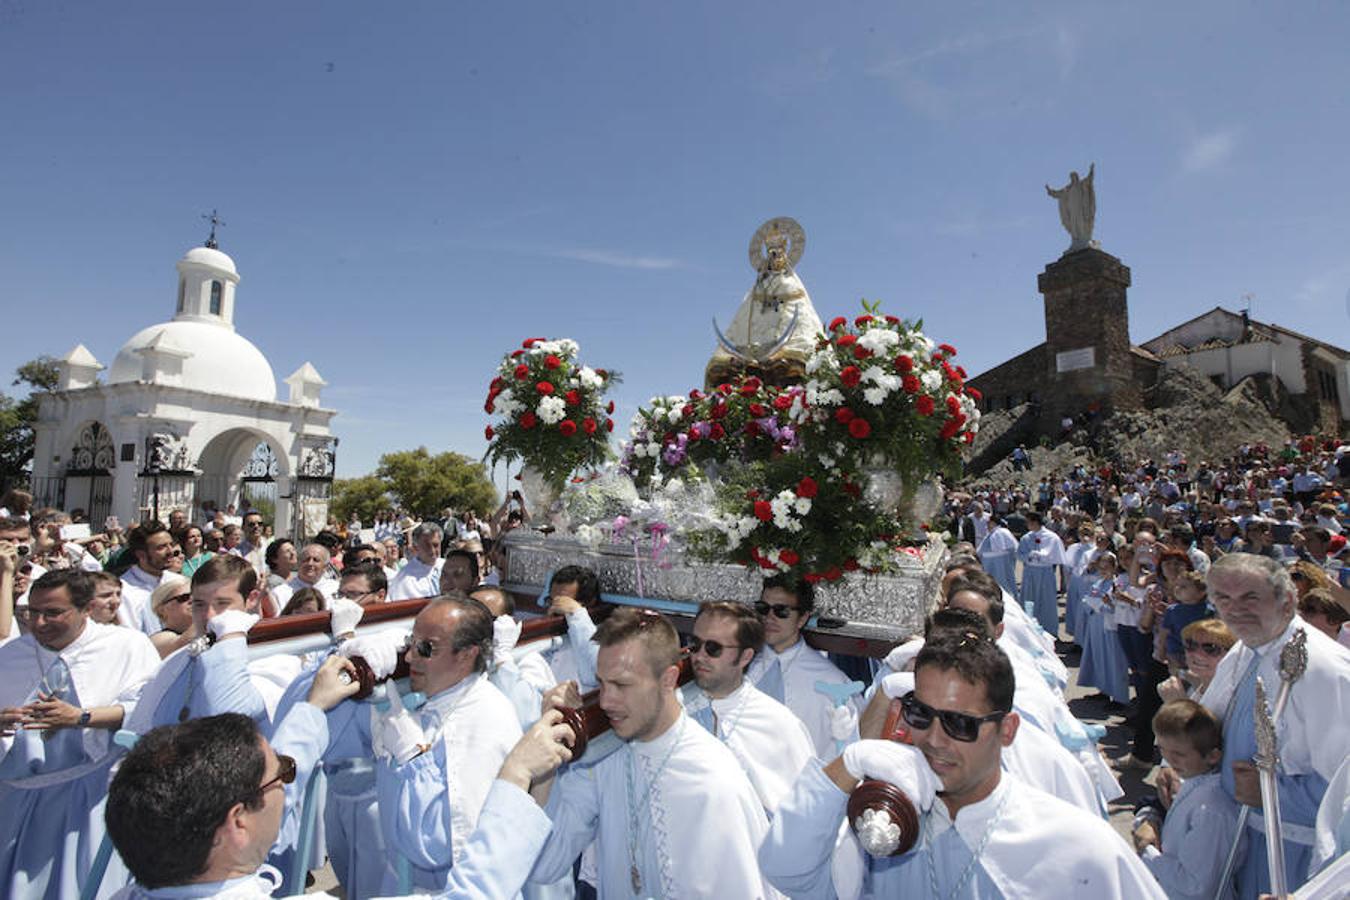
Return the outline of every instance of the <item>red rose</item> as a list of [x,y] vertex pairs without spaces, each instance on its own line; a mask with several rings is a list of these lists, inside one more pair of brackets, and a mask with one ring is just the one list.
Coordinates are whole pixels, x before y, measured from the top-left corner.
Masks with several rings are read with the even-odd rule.
[[732,385],[724,383],[717,387],[717,391],[724,396],[730,395],[733,390]]
[[537,343],[544,341],[544,338],[529,338],[522,342],[522,347],[526,349],[530,349]]
[[754,516],[760,520],[765,522],[770,521],[773,517],[772,507],[770,501],[760,500],[756,500],[753,506]]
[[485,429],[485,438],[489,441],[493,439],[495,432],[491,426],[487,426]]
[[724,418],[727,414],[729,410],[726,404],[719,401],[715,403],[710,410],[709,415],[713,420]]
[[550,354],[545,357],[544,364],[547,369],[554,370],[560,367],[562,363],[561,359],[554,355]]
[[982,399],[982,392],[975,388],[971,387],[966,387],[964,391],[965,393],[977,402]]
[[563,419],[558,426],[559,432],[563,435],[569,437],[574,435],[577,430],[577,426],[575,422],[570,419]]
[[829,330],[832,331],[837,330],[846,326],[847,322],[846,317],[840,316],[832,320],[829,325]]
[[788,395],[780,394],[772,400],[774,408],[780,411],[785,411],[790,408],[792,401]]
[[782,549],[779,554],[779,558],[782,563],[789,566],[795,566],[800,561],[800,557],[798,553],[790,549]]
[[690,417],[694,414],[695,408],[692,403],[685,403],[681,409],[681,415],[686,418]]
[[609,401],[606,407],[606,412],[610,414],[614,413],[615,405],[613,401]]
[[856,366],[851,365],[845,367],[840,373],[840,380],[847,388],[856,388],[861,380],[861,370]]
[[844,334],[839,336],[836,342],[840,347],[847,347],[855,344],[857,340],[857,336],[852,334]]
[[740,389],[741,394],[745,396],[751,396],[759,390],[762,386],[762,382],[758,377],[752,376],[744,381]]
[[860,360],[869,358],[873,355],[871,351],[860,345],[855,345],[853,351],[854,358]]
[[718,422],[713,422],[709,431],[709,435],[712,440],[720,440],[725,437],[726,433],[722,425]]
[[595,420],[590,417],[586,417],[582,423],[582,427],[587,435],[593,435],[596,431],[598,426]]
[[565,397],[565,402],[569,405],[573,406],[578,405],[580,400],[579,393],[577,390],[573,389],[566,392]]
[[967,431],[962,436],[963,441],[967,444],[972,444],[976,436],[973,432]]
[[818,493],[818,484],[812,477],[806,476],[801,479],[796,487],[795,492],[798,497],[810,499],[816,497]]
[[954,417],[961,414],[961,406],[960,402],[955,396],[949,395],[946,399],[946,406],[951,416]]
[[844,492],[855,498],[861,497],[861,490],[859,486],[851,482],[845,482],[842,487]]
[[490,397],[484,404],[485,412],[491,414],[495,412],[495,405]]
[[555,389],[552,383],[544,381],[536,383],[536,389],[539,394],[546,396],[553,394]]
[[849,407],[842,407],[835,411],[835,420],[841,424],[848,424],[854,417],[854,413]]
[[745,424],[743,431],[747,436],[754,437],[759,435],[760,431],[758,423],[754,421],[750,421]]
[[686,432],[686,436],[689,442],[700,440],[700,436],[699,432],[692,428]]
[[953,356],[957,354],[956,348],[949,344],[944,343],[939,345],[939,350],[949,356]]
[[907,393],[911,394],[918,393],[921,388],[921,383],[917,376],[911,374],[902,376],[902,389]]
[[502,377],[494,377],[490,385],[490,391],[495,392],[500,392],[504,384]]
[[915,406],[918,413],[924,416],[929,416],[934,412],[935,404],[932,398],[927,395],[922,395],[916,399]]
[[767,408],[763,404],[757,403],[751,403],[748,408],[751,415],[757,418],[766,416],[768,412]]
[[863,325],[874,320],[873,316],[869,314],[865,314],[857,317],[854,321],[855,326],[861,327]]
[[899,318],[892,315],[886,315],[885,318],[886,322],[893,325],[899,324],[901,320]]
[[904,373],[912,372],[914,365],[913,360],[910,356],[902,354],[896,358],[894,364],[897,371]]
[[858,417],[850,421],[848,425],[849,432],[852,437],[859,440],[867,438],[870,434],[871,430],[871,426],[865,419]]
[[529,367],[524,364],[518,364],[514,370],[514,377],[518,380],[523,380],[527,378],[529,374]]
[[607,418],[605,422],[605,427],[608,432],[612,432],[614,427],[613,420]]
[[596,369],[594,373],[603,380],[607,380],[609,377],[609,373],[604,369]]
[[850,558],[843,565],[844,571],[857,571],[860,567],[858,560]]
[[964,380],[967,376],[967,372],[963,367],[958,365],[956,368],[956,373],[960,379]]
[[808,573],[803,576],[803,579],[809,583],[814,584],[819,583],[823,578],[819,573]]
[[703,399],[704,396],[702,392],[696,389],[690,391],[689,398],[695,401]]
[[834,581],[839,580],[842,576],[842,572],[840,568],[832,565],[823,572],[823,577],[828,581]]
[[523,355],[525,351],[521,349],[517,349],[510,354],[512,358],[518,358]]
[[939,435],[941,440],[948,440],[954,437],[960,428],[960,423],[955,419],[949,419],[943,424]]
[[537,417],[533,412],[527,411],[520,418],[519,423],[521,427],[527,430],[531,429],[537,424]]

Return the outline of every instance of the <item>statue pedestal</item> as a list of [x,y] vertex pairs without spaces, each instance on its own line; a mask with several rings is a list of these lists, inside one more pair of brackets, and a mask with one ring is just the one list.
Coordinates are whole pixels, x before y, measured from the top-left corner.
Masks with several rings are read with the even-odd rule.
[[1131,282],[1131,270],[1115,257],[1093,246],[1066,254],[1046,267],[1038,279],[1038,288],[1044,297],[1047,369],[1042,411],[1043,426],[1050,434],[1056,433],[1061,419],[1090,412],[1143,406],[1129,332],[1127,289]]

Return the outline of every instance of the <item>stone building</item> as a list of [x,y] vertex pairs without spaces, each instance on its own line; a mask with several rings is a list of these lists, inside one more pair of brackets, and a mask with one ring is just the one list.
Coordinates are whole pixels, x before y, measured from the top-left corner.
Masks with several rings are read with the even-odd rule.
[[239,275],[232,259],[216,247],[214,239],[190,250],[179,262],[174,318],[142,329],[122,345],[103,381],[98,374],[105,368],[82,343],[58,360],[58,389],[41,396],[35,439],[32,485],[37,504],[82,511],[97,530],[113,514],[125,525],[180,508],[197,520],[201,503],[258,507],[273,522],[277,534],[308,535],[326,523],[336,444],[329,427],[335,412],[319,406],[323,380],[308,361],[287,379],[289,400],[280,402],[272,366],[255,345],[236,332],[233,320]]

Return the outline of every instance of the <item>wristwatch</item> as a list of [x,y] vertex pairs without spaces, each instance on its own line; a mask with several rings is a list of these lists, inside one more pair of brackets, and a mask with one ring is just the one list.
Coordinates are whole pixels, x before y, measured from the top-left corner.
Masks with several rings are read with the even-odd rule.
[[91,710],[87,709],[82,709],[78,722],[79,727],[87,727],[90,722],[92,714]]

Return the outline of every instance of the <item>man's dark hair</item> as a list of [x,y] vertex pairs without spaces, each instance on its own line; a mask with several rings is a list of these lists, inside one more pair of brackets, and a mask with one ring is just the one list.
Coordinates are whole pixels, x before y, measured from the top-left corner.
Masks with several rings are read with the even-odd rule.
[[1038,524],[1043,524],[1043,518],[1040,513],[1032,510],[1027,510],[1024,514],[1024,518],[1027,520],[1028,524],[1034,522]]
[[7,516],[5,517],[0,517],[0,532],[29,531],[30,525],[28,520],[14,516]]
[[632,639],[639,639],[643,644],[647,659],[654,676],[659,678],[665,670],[679,662],[680,650],[678,633],[667,617],[651,610],[628,607],[619,607],[598,627],[592,639],[602,648],[611,646]]
[[149,537],[161,533],[166,533],[170,530],[165,524],[157,520],[148,520],[131,528],[127,534],[127,547],[134,557],[147,551],[147,541]]
[[586,567],[574,565],[568,565],[560,568],[555,571],[550,581],[550,591],[554,586],[572,584],[577,584],[577,602],[583,605],[589,605],[599,600],[600,591],[598,577],[594,571]]
[[476,555],[470,551],[462,548],[458,548],[450,551],[446,554],[445,558],[447,562],[452,559],[465,559],[469,564],[472,581],[477,585],[480,575],[479,564]]
[[387,576],[382,566],[376,560],[364,560],[343,568],[340,577],[344,579],[350,576],[365,576],[370,592],[377,592],[387,590],[388,584]]
[[105,813],[106,825],[111,841],[137,882],[149,889],[185,884],[205,873],[217,830],[235,805],[242,803],[251,810],[260,808],[264,798],[259,791],[266,765],[256,725],[247,715],[228,713],[156,728],[144,735],[123,759],[110,785]]
[[359,544],[347,548],[343,553],[341,560],[344,573],[347,569],[356,565],[364,561],[358,558],[358,554],[365,552],[377,554],[377,558],[383,558],[383,548],[370,544]]
[[310,539],[306,544],[319,544],[329,551],[330,556],[342,546],[342,540],[338,535],[330,531],[325,530],[319,532]]
[[1002,587],[992,576],[982,570],[972,569],[954,578],[948,587],[946,598],[948,602],[957,592],[966,591],[976,593],[988,602],[988,617],[991,624],[996,627],[1003,622],[1005,612]]
[[242,557],[230,554],[219,554],[208,560],[194,571],[191,582],[193,588],[223,581],[233,580],[240,595],[246,598],[257,588],[257,574],[252,565]]
[[783,573],[764,579],[761,588],[761,597],[764,590],[775,588],[781,589],[791,594],[797,599],[800,610],[803,614],[809,614],[815,610],[815,593],[814,586],[806,580]]
[[436,597],[433,602],[439,604],[448,604],[461,612],[451,643],[451,649],[459,651],[476,646],[479,650],[473,668],[476,673],[485,672],[492,660],[494,630],[492,614],[482,602],[472,598],[461,592],[456,591]]
[[499,598],[503,615],[515,615],[515,603],[514,598],[510,592],[496,585],[476,585],[468,594],[475,599],[480,599],[484,595],[489,595]]
[[957,569],[976,568],[981,568],[981,563],[977,556],[969,554],[953,554],[947,561],[944,567],[944,574]]
[[90,573],[74,568],[47,571],[31,585],[29,593],[30,599],[40,593],[65,587],[68,591],[71,603],[74,609],[85,610],[94,597],[96,584]]
[[702,603],[695,617],[695,621],[704,616],[719,616],[733,620],[736,625],[736,642],[743,649],[748,648],[758,653],[764,643],[764,626],[762,620],[750,604],[731,601],[711,601]]
[[982,615],[974,611],[960,608],[943,608],[932,613],[925,622],[925,640],[939,633],[955,633],[974,638],[994,641],[993,630],[988,620]]
[[[269,569],[273,568],[281,551],[285,545],[289,545],[294,546],[294,542],[288,537],[279,537],[272,540],[267,546],[264,552],[264,560]],[[205,538],[205,532],[202,537]]]
[[[951,631],[936,627],[915,659],[916,676],[924,667],[931,667],[956,674],[968,683],[984,686],[987,700],[993,711],[1006,712],[1012,710],[1015,681],[1012,666],[1006,654],[987,636],[972,636],[964,630]],[[970,613],[980,625],[987,627],[982,617]],[[969,613],[959,610],[948,610],[943,613]]]

